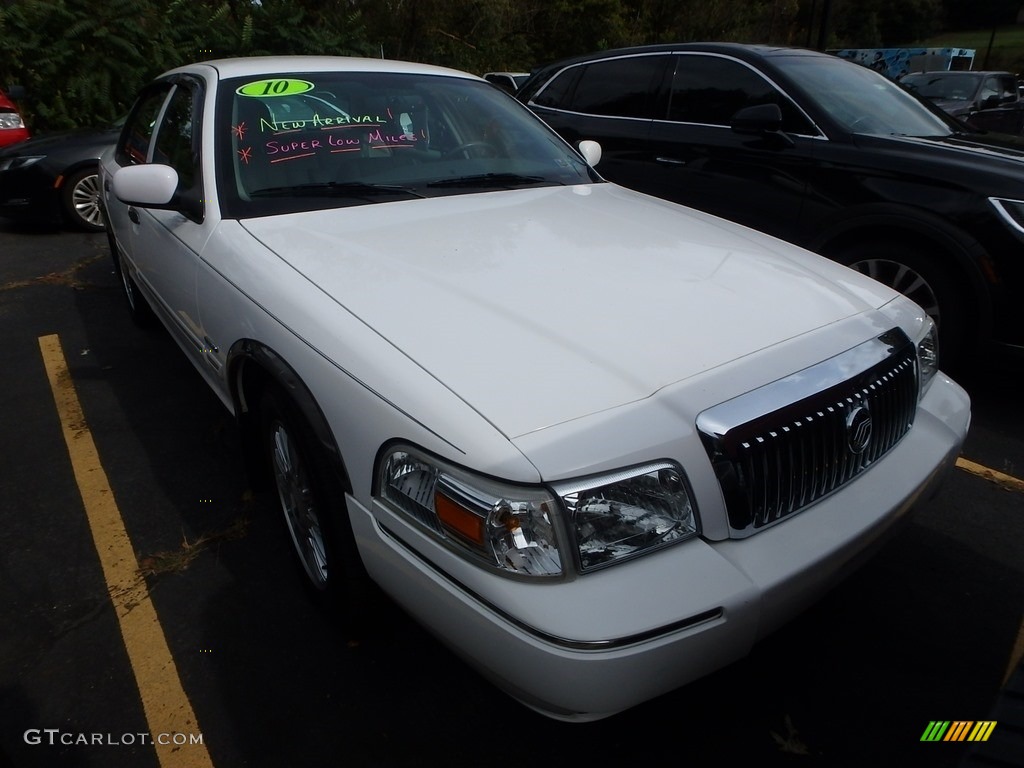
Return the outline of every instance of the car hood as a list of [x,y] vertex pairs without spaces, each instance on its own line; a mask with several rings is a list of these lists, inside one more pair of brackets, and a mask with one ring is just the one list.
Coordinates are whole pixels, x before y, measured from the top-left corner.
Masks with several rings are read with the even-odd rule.
[[650,396],[662,387],[887,302],[897,294],[834,263],[733,224],[607,184],[484,193],[310,212],[242,221],[244,227],[306,279],[367,324],[510,437]]
[[1004,173],[1008,171],[1016,177],[1024,170],[1024,137],[982,132],[965,131],[944,136],[926,137],[858,135],[858,144],[864,147],[894,148],[897,144],[901,152],[916,152],[919,156],[935,157],[938,152],[945,158],[958,158],[972,168],[987,167]]

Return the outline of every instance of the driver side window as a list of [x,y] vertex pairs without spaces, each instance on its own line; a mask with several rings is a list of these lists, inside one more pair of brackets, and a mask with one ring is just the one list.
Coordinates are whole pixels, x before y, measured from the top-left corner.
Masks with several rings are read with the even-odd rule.
[[142,94],[131,112],[122,132],[115,158],[117,163],[122,166],[147,163],[150,147],[157,121],[172,86],[168,83],[160,83]]
[[182,85],[177,85],[165,110],[156,138],[152,162],[167,165],[175,169],[179,179],[179,193],[185,194],[198,191],[201,181],[199,170],[199,149],[195,127],[195,97],[191,89]]

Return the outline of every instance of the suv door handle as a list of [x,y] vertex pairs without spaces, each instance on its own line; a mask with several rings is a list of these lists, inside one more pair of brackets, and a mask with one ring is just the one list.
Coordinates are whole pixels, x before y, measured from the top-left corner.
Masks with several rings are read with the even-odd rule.
[[662,156],[656,156],[654,161],[661,164],[670,165],[675,165],[682,166],[687,164],[687,161],[682,159]]

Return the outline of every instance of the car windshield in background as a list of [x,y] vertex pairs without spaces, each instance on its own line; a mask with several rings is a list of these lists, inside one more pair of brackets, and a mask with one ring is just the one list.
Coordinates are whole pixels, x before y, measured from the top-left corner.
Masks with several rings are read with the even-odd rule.
[[598,180],[581,158],[525,109],[484,82],[435,75],[319,72],[283,74],[223,81],[219,90],[217,163],[224,216],[242,218],[308,210],[503,189],[587,183]]
[[936,100],[968,101],[973,98],[978,89],[979,79],[976,75],[968,73],[923,73],[904,76],[900,82],[912,90],[921,97]]
[[838,59],[832,61],[819,57],[781,56],[773,59],[773,63],[796,83],[835,120],[845,129],[853,133],[923,137],[947,136],[953,133],[949,125],[896,84],[866,67],[851,67],[848,62]]

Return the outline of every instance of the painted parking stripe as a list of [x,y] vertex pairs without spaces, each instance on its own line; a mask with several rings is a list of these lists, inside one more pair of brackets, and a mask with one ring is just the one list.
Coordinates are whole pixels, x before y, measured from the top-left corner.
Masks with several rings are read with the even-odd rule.
[[1010,475],[960,457],[956,463],[957,467],[965,471],[993,482],[1009,490],[1024,492],[1024,480],[1015,477]]
[[[994,470],[985,466],[960,457],[956,463],[957,467],[969,473],[995,483],[1007,490],[1019,492],[1024,492],[1024,481],[1011,475]],[[1017,637],[1010,655],[1009,661],[1002,683],[1005,685],[1024,658],[1024,618],[1022,618]]]
[[[144,580],[139,573],[137,560],[75,390],[57,334],[39,337],[39,344],[77,484],[79,488],[97,552],[133,670],[156,753],[162,768],[212,768],[212,763],[191,705],[183,689],[177,669]],[[186,744],[175,743],[179,734],[188,738]],[[194,743],[197,734],[200,743]]]

